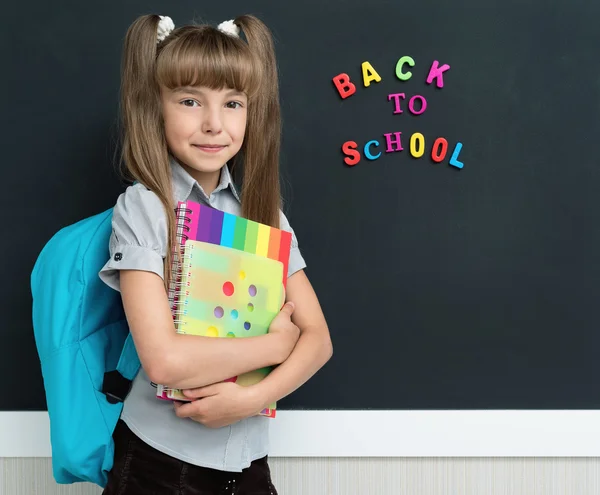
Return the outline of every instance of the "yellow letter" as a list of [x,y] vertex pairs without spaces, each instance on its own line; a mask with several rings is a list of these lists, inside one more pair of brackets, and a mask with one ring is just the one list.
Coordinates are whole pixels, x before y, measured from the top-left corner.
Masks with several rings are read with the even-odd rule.
[[[410,151],[411,155],[415,158],[420,158],[424,154],[425,148],[425,143],[423,134],[419,133],[415,133],[411,135],[410,144]],[[417,145],[418,141],[418,146]]]
[[371,65],[368,61],[362,62],[362,70],[364,85],[366,87],[370,86],[371,81],[380,82],[381,78],[374,68]]

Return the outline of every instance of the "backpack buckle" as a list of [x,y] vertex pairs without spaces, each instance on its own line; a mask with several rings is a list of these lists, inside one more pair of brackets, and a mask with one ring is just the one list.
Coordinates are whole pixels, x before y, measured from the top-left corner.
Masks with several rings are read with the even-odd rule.
[[109,403],[114,404],[124,401],[131,389],[132,384],[132,380],[130,380],[121,375],[118,370],[113,370],[104,373],[103,385],[102,386],[102,391],[106,396]]

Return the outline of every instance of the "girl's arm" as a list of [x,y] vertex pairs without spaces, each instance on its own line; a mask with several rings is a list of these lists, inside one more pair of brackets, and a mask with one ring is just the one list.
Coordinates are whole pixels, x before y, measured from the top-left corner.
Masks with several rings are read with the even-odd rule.
[[125,311],[131,332],[142,366],[153,382],[176,388],[194,388],[222,381],[228,378],[253,370],[282,363],[289,355],[298,340],[299,332],[287,327],[275,329],[271,328],[268,335],[236,339],[214,338],[180,334],[176,333],[167,295],[164,286],[163,280],[155,273],[137,270],[121,270],[120,275],[120,286]]
[[190,418],[209,427],[222,427],[236,422],[247,417],[256,415],[271,403],[284,397],[298,388],[320,369],[332,355],[332,346],[327,326],[317,298],[303,270],[293,274],[287,281],[287,299],[295,304],[295,308],[290,319],[290,311],[284,308],[277,317],[277,326],[285,327],[289,330],[301,328],[301,335],[293,351],[286,361],[276,368],[258,384],[246,387],[231,383],[221,383],[184,391],[191,402],[174,404],[177,416],[183,418]]
[[304,271],[303,269],[292,275],[288,280],[287,284],[286,299],[293,302],[295,306],[290,325],[300,327],[300,337],[291,354],[285,361],[260,382],[253,386],[260,402],[259,411],[270,403],[277,401],[293,392],[302,385],[318,371],[332,357],[333,349],[327,324],[316,295]]

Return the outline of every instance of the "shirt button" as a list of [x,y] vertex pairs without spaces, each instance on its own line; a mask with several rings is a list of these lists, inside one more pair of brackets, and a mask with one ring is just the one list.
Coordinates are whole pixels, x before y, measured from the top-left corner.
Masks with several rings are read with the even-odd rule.
[[114,260],[118,262],[119,261],[121,261],[123,257],[122,253],[118,252],[119,253],[115,253],[114,258]]

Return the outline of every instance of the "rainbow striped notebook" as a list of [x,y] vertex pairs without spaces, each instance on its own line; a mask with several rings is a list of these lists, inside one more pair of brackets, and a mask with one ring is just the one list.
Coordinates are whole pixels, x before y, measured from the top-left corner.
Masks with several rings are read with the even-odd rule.
[[[279,313],[284,301],[292,233],[265,225],[194,202],[187,201],[178,203],[177,214],[177,236],[181,249],[181,264],[173,270],[173,281],[170,292],[173,302],[172,311],[177,332],[210,337],[239,338],[266,334],[273,318]],[[270,372],[271,368],[263,368],[228,379],[244,386],[255,384],[261,380]],[[188,400],[180,391],[157,385],[157,397],[164,399]],[[275,417],[276,404],[272,404],[261,413],[270,417]]]

